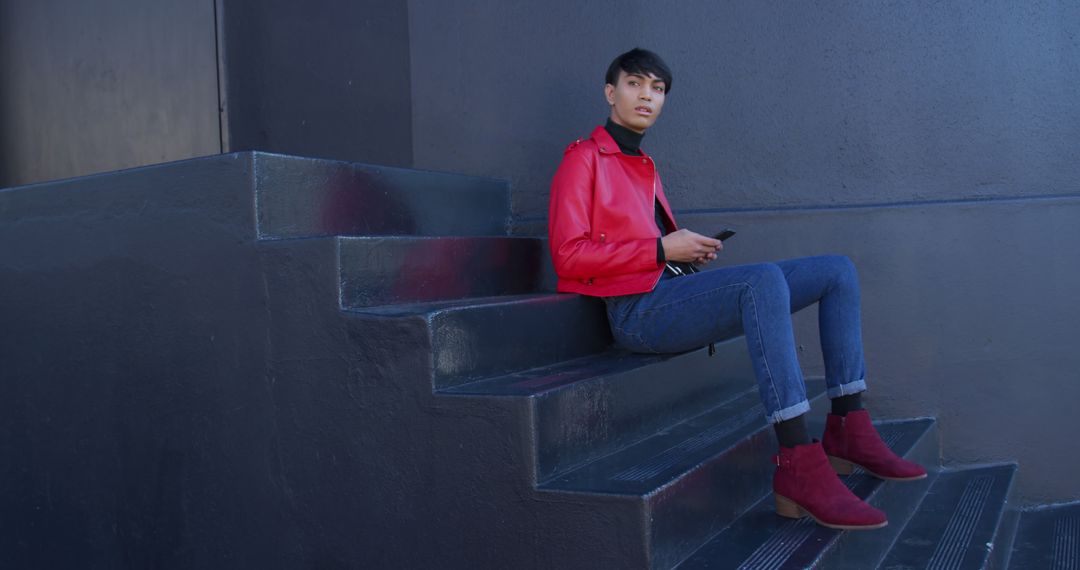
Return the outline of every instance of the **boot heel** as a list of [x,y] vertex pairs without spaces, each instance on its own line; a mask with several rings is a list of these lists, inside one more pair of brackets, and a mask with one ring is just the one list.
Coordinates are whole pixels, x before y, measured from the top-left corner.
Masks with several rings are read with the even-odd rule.
[[805,511],[794,502],[786,498],[774,493],[774,497],[777,514],[784,517],[797,519],[805,517],[806,515]]
[[829,461],[836,473],[843,475],[848,475],[852,473],[854,469],[852,463],[846,460],[831,456],[828,456]]

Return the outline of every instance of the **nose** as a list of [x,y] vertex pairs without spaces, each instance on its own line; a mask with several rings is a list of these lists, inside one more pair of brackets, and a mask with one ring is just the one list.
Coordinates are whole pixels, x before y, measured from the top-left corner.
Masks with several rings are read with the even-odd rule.
[[651,101],[651,94],[648,87],[647,87],[639,92],[639,99],[647,101]]

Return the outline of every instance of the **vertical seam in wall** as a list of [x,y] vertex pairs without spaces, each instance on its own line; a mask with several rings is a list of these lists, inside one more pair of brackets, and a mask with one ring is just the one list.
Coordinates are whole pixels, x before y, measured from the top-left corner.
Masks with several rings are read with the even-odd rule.
[[224,37],[223,26],[224,26],[223,7],[224,0],[213,0],[216,69],[218,101],[219,147],[219,153],[225,153],[230,151],[229,137],[228,132],[226,88]]
[[408,158],[406,163],[406,167],[411,168],[416,168],[415,159],[415,142],[416,138],[414,117],[415,111],[415,98],[413,92],[413,61],[411,17],[410,8],[412,2],[405,2],[405,28],[406,38],[405,47],[407,52],[405,60],[408,67],[406,75],[407,81],[407,94],[409,101],[408,111],[407,115],[408,127],[405,131],[409,133],[408,148]]

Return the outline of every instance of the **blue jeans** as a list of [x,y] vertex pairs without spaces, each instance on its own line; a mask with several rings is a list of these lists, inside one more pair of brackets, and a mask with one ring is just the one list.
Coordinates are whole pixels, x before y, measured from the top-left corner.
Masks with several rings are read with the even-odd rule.
[[621,347],[635,352],[672,353],[687,351],[745,334],[767,420],[774,423],[802,415],[809,410],[803,376],[798,362],[790,314],[819,302],[819,326],[826,376],[827,396],[833,398],[866,390],[860,319],[860,291],[854,264],[844,256],[819,256],[769,263],[726,267],[674,278],[667,271],[652,292],[606,298],[608,317],[616,343]]

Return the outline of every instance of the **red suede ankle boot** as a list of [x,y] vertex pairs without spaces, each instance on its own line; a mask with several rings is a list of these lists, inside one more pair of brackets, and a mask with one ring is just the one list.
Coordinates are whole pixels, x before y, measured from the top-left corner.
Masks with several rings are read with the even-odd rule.
[[777,514],[791,518],[801,518],[808,515],[820,524],[831,528],[849,530],[877,529],[887,525],[887,516],[881,511],[872,507],[853,494],[840,480],[830,465],[820,442],[816,441],[792,448],[782,447],[775,457],[777,467],[773,482]]
[[851,411],[844,416],[829,414],[823,439],[823,447],[834,469],[840,474],[851,474],[854,466],[858,466],[878,478],[902,481],[924,479],[928,474],[922,466],[899,457],[883,442],[871,422],[869,414],[866,410]]

